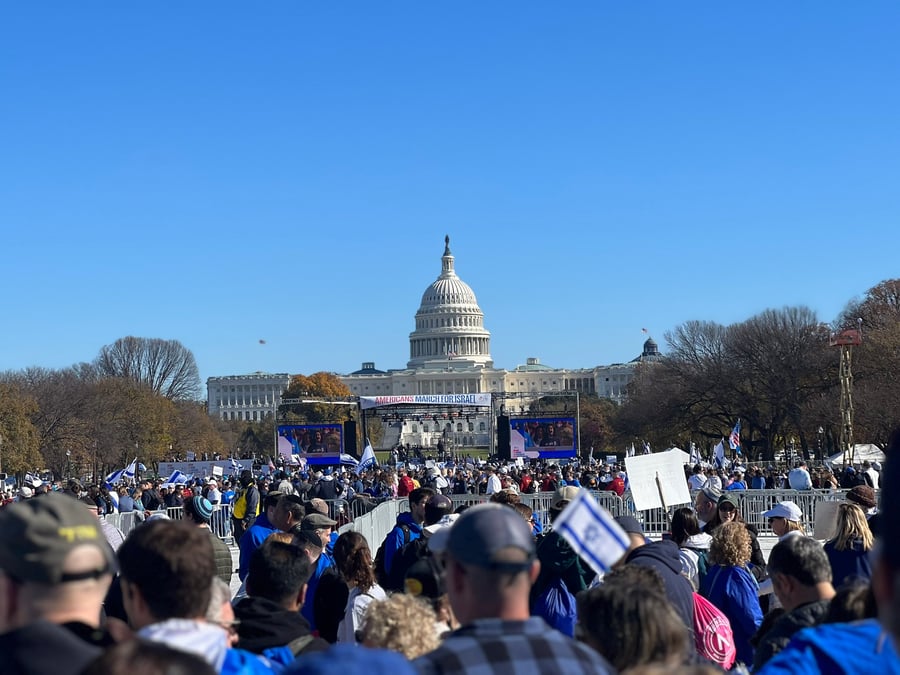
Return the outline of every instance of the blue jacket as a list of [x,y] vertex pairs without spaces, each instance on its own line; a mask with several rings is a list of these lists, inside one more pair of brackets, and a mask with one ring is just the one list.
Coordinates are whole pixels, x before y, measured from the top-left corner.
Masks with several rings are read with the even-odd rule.
[[745,567],[713,565],[709,568],[702,582],[701,592],[707,599],[724,613],[731,623],[737,655],[737,659],[749,667],[753,662],[753,649],[750,640],[763,620],[758,597],[758,584],[750,571]]
[[400,525],[406,525],[410,529],[409,541],[413,541],[422,536],[422,529],[421,525],[415,522],[410,512],[405,512],[398,515],[395,526],[388,534],[385,539],[384,546],[384,565],[386,573],[390,573],[394,555],[406,542],[405,535]]
[[241,538],[239,544],[240,551],[239,566],[239,579],[244,582],[249,570],[249,562],[253,552],[260,547],[267,537],[274,532],[279,531],[268,520],[265,513],[261,513],[256,519],[253,524],[244,534]]
[[858,673],[877,673],[881,675],[900,675],[900,662],[892,640],[876,619],[857,622],[840,624],[826,624],[802,630],[796,634],[789,644],[758,671],[758,675],[820,674],[835,675],[848,675]]
[[857,579],[869,581],[872,575],[872,566],[869,552],[862,549],[862,543],[857,539],[849,550],[837,551],[833,540],[825,543],[824,549],[832,569],[832,583],[835,588],[842,586],[845,582]]
[[311,632],[316,630],[314,611],[314,602],[315,594],[323,573],[327,568],[335,565],[333,558],[330,555],[323,551],[317,562],[316,568],[307,583],[307,590],[305,600],[301,610],[301,615],[309,622]]

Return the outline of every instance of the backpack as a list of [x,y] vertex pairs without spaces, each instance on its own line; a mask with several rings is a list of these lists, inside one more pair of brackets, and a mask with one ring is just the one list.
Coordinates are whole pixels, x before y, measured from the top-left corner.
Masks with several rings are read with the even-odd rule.
[[570,637],[574,637],[574,631],[577,620],[576,598],[569,590],[564,580],[558,576],[554,576],[535,600],[531,609],[531,615],[541,617],[549,626]]
[[246,514],[247,504],[247,491],[245,488],[240,494],[234,503],[232,509],[232,517],[237,520],[242,520]]
[[[373,564],[375,576],[378,584],[385,588],[389,581],[385,566],[385,545],[387,541],[387,536],[377,550]],[[409,543],[412,539],[410,527],[405,524],[401,524],[396,527],[400,527],[403,533],[403,544],[401,548]],[[394,559],[396,562],[396,553]]]
[[708,558],[708,549],[689,547],[683,547],[697,555],[698,581],[698,587],[702,587],[703,581],[706,577],[709,565]]
[[693,592],[693,625],[695,637],[695,644],[698,654],[726,670],[730,669],[736,658],[736,650],[733,633],[728,618],[713,604],[698,593]]
[[407,572],[414,563],[430,554],[427,544],[427,539],[419,537],[403,545],[393,556],[391,569],[387,577],[387,585],[381,584],[385,590],[400,591],[404,589]]

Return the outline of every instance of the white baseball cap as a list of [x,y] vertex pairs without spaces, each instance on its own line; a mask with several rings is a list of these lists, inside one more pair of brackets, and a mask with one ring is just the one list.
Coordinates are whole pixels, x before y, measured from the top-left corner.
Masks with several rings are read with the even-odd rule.
[[777,503],[773,508],[760,514],[765,518],[784,518],[790,521],[799,522],[802,518],[802,511],[794,502],[788,501]]

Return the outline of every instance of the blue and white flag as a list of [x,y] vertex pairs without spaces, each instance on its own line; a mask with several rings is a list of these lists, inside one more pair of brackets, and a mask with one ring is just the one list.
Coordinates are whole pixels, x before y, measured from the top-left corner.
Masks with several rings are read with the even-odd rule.
[[340,453],[340,464],[343,465],[356,467],[359,463],[359,461],[351,455],[346,453]]
[[608,511],[601,507],[588,490],[579,490],[578,494],[566,507],[553,523],[554,530],[559,532],[581,558],[587,562],[599,574],[603,574],[619,561],[629,548],[630,544],[629,537]]
[[650,443],[645,441],[643,443],[643,455],[647,455],[652,453]]
[[738,419],[729,437],[729,445],[732,450],[735,450],[738,455],[741,455],[740,438],[741,424],[740,419]]
[[120,469],[115,471],[110,474],[104,479],[107,486],[110,487],[123,480],[125,473],[126,469]]
[[724,468],[726,463],[725,454],[724,443],[720,440],[718,444],[714,447],[714,460],[716,468],[719,469]]
[[633,442],[632,441],[630,448],[626,450],[626,456],[629,457],[634,457],[635,455],[635,447]]
[[243,464],[239,463],[233,456],[230,460],[231,462],[231,469],[235,472],[239,472],[243,470]]
[[127,479],[134,479],[137,468],[137,462],[136,457],[124,470],[123,477]]
[[689,460],[691,464],[698,464],[701,462],[701,458],[699,452],[696,447],[695,443],[692,441],[690,445],[690,460]]
[[170,485],[177,484],[186,484],[194,477],[191,475],[187,475],[176,469],[172,473],[163,483]]
[[374,450],[367,438],[367,443],[358,466],[358,470],[362,471],[366,471],[377,465],[377,461]]
[[41,486],[43,482],[38,475],[30,472],[27,472],[24,478],[24,484],[28,486],[35,487]]

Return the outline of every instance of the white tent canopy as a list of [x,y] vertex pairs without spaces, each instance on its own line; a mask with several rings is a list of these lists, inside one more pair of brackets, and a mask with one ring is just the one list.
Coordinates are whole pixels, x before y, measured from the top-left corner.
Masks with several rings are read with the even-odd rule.
[[[883,463],[886,457],[884,452],[876,445],[872,444],[854,444],[854,457],[853,459],[855,464],[860,464],[864,461],[874,462],[877,461]],[[828,458],[830,464],[843,465],[844,461],[843,454],[839,452]]]

